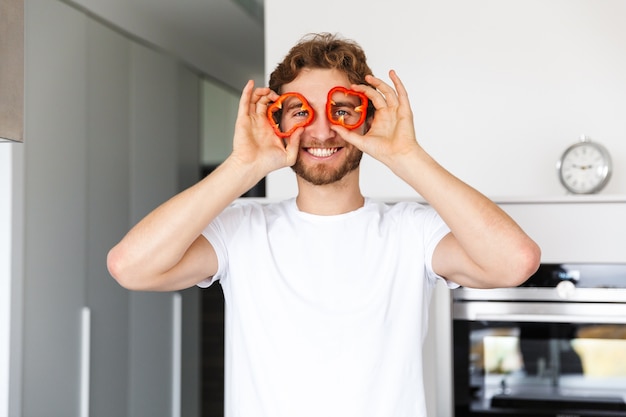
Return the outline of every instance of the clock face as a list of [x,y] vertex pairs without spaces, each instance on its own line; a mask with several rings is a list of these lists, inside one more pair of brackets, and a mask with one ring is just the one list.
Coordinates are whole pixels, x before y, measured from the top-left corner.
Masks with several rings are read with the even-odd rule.
[[567,190],[573,193],[580,194],[594,193],[600,191],[606,184],[610,176],[611,166],[610,158],[608,153],[604,147],[596,143],[586,142],[580,142],[569,147],[564,153],[557,165],[560,181]]

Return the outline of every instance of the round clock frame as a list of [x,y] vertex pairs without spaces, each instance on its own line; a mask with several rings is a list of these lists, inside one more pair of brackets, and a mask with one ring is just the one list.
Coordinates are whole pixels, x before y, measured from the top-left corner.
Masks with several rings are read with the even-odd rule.
[[583,136],[580,141],[571,145],[565,150],[560,158],[557,162],[557,171],[560,182],[569,193],[576,194],[590,194],[597,193],[605,187],[611,177],[612,171],[612,163],[610,154],[606,148],[601,144]]

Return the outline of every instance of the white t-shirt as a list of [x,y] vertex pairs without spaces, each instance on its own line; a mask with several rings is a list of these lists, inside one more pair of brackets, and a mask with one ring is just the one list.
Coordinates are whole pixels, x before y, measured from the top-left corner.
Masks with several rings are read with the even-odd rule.
[[[213,281],[220,280],[224,292],[226,309],[225,416],[233,417],[426,417],[422,371],[422,342],[426,333],[428,302],[437,278],[430,265],[434,248],[449,229],[432,208],[411,202],[384,204],[367,199],[363,208],[342,215],[322,216],[299,212],[294,198],[280,203],[264,204],[240,200],[224,211],[203,233],[216,249],[219,265]],[[208,280],[198,285],[207,287],[212,281]]]

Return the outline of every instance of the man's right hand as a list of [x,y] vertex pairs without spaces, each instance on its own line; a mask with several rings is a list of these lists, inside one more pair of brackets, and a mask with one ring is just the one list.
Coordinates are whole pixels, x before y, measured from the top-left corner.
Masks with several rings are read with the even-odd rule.
[[241,166],[255,166],[254,172],[259,177],[255,180],[260,180],[272,171],[294,165],[298,154],[300,138],[303,128],[298,129],[288,138],[282,139],[276,135],[266,116],[269,105],[279,97],[277,93],[267,87],[255,88],[253,81],[249,81],[243,91],[239,104],[233,143],[233,150],[228,159],[231,159]]

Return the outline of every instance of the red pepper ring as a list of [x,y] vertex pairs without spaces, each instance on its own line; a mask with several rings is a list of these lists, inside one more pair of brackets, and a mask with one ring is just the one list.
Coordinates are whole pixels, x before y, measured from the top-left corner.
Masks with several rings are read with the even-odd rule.
[[[267,110],[267,118],[278,137],[285,138],[290,136],[300,127],[308,126],[312,121],[314,117],[314,111],[306,99],[301,94],[294,92],[288,92],[279,96],[279,98],[270,105]],[[299,101],[295,102],[301,106],[296,110],[308,112],[306,118],[302,121],[295,124],[287,131],[282,131],[280,126],[284,101],[290,98],[295,98]]]
[[[326,115],[328,119],[332,124],[339,125],[351,130],[357,128],[363,124],[367,116],[368,98],[364,93],[359,92],[340,86],[338,86],[331,89],[328,93],[326,107]],[[343,98],[347,98],[345,103],[337,101],[336,93],[343,94]],[[358,98],[360,104],[354,106],[353,97]],[[341,110],[347,114],[336,115],[337,110]]]

